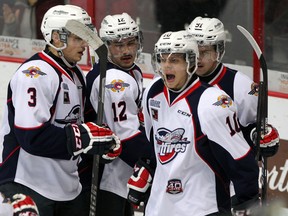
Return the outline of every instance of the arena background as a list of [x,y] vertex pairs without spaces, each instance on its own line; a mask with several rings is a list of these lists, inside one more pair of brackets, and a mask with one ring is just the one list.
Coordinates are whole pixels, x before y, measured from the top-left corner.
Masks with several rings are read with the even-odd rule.
[[[279,129],[281,141],[280,149],[276,155],[268,160],[268,200],[270,204],[276,200],[282,200],[284,207],[288,208],[288,135],[287,131],[288,113],[288,75],[287,71],[288,65],[288,0],[178,0],[96,0],[65,0],[66,3],[78,5],[86,9],[93,18],[93,22],[98,30],[101,22],[105,15],[127,12],[137,21],[144,34],[144,46],[143,53],[138,60],[143,70],[145,79],[144,83],[145,87],[154,75],[151,63],[151,54],[155,43],[163,32],[170,30],[182,30],[197,16],[217,17],[224,23],[227,37],[226,52],[223,61],[228,65],[245,73],[256,81],[261,78],[258,60],[250,45],[237,29],[235,25],[241,25],[251,32],[261,48],[267,61],[268,69],[269,98],[268,121]],[[4,36],[0,36],[0,122],[2,118],[2,113],[6,98],[7,85],[14,72],[22,62],[36,52],[42,50],[45,44],[41,38],[29,38],[10,36]],[[88,72],[90,68],[90,54],[88,50],[81,63],[82,70]],[[0,31],[2,28],[2,18],[0,12]],[[0,0],[0,9],[2,5]]]

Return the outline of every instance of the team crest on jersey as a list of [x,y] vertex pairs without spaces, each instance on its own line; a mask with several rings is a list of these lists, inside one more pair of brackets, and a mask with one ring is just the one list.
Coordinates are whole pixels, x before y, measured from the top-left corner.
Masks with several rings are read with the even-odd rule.
[[60,124],[75,123],[80,123],[81,119],[80,110],[81,110],[80,105],[76,105],[76,107],[75,105],[64,119],[55,119],[55,123],[56,122]]
[[126,83],[122,80],[119,79],[115,80],[117,79],[113,80],[110,84],[105,85],[106,88],[110,89],[114,92],[118,92],[126,90],[125,89],[125,88],[130,86],[130,84]]
[[156,141],[158,145],[157,144],[158,152],[158,157],[159,161],[163,164],[167,163],[174,159],[178,154],[179,153],[185,153],[187,146],[190,142],[185,138],[183,136],[185,132],[186,131],[182,128],[178,128],[172,131],[169,130],[165,128],[159,128],[155,136]]
[[222,95],[217,98],[217,102],[213,103],[213,105],[218,106],[220,106],[224,108],[232,106],[233,102],[231,98],[228,96],[226,95]]
[[252,83],[251,86],[251,91],[247,93],[250,95],[253,95],[258,96],[259,88],[259,84],[255,83]]
[[180,179],[170,179],[172,180],[168,180],[167,186],[166,188],[166,192],[170,194],[178,194],[182,192],[183,192],[183,190],[182,183]]
[[47,75],[47,74],[41,71],[39,67],[33,66],[29,67],[27,70],[23,70],[22,73],[24,73],[27,77],[34,78],[38,78],[39,76],[43,76]]

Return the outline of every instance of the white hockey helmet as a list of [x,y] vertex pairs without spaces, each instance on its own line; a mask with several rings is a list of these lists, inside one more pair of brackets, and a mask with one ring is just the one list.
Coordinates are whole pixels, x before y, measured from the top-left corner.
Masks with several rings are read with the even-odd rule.
[[136,37],[138,38],[139,46],[138,52],[140,53],[142,50],[143,35],[139,28],[138,24],[131,18],[131,16],[126,13],[121,13],[123,14],[108,15],[102,20],[100,29],[99,30],[99,35],[101,39],[105,42],[113,41],[116,40],[120,41],[122,39],[132,37]]
[[194,19],[188,27],[187,31],[194,36],[194,37],[197,41],[199,46],[211,45],[215,45],[216,47],[216,51],[218,55],[217,61],[221,61],[222,58],[225,52],[225,48],[226,36],[223,23],[218,19],[216,18],[209,18],[205,17],[205,18],[199,16]]
[[160,65],[161,61],[161,55],[164,54],[182,53],[185,55],[185,59],[187,63],[187,67],[186,72],[188,73],[188,77],[185,84],[180,90],[174,91],[179,92],[183,90],[186,86],[197,69],[198,58],[199,56],[198,46],[197,42],[191,34],[184,30],[173,32],[170,31],[163,34],[161,36],[155,45],[153,57],[155,70],[163,79],[163,73]]
[[[95,30],[95,29],[92,23],[91,18],[85,10],[80,7],[73,5],[56,5],[58,6],[51,7],[45,14],[42,21],[41,26],[41,31],[46,42],[48,44],[57,50],[61,50],[65,48],[67,45],[67,39],[68,33],[65,29],[66,22],[69,20],[78,20],[92,29]],[[64,43],[64,47],[58,48],[51,44],[52,34],[54,30],[59,31],[59,32],[61,39]]]

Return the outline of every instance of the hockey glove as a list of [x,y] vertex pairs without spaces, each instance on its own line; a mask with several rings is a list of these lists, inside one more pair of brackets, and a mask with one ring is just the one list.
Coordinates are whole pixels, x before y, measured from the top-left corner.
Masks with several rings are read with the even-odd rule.
[[[270,157],[274,156],[277,152],[279,147],[279,136],[278,132],[276,128],[269,124],[267,124],[266,131],[267,131],[263,138],[261,139],[260,140],[260,154],[264,157]],[[254,140],[254,144],[255,143],[257,131],[256,133],[256,128],[254,128],[251,132],[251,139]]]
[[119,142],[115,142],[115,146],[110,149],[108,153],[102,155],[101,159],[100,157],[100,162],[106,164],[111,162],[119,156],[120,156],[120,155],[122,151],[122,145],[119,139]]
[[39,214],[38,209],[35,203],[30,196],[27,196],[23,194],[15,194],[12,198],[12,203],[11,203],[13,207],[13,216],[38,216]]
[[255,215],[255,213],[259,211],[260,205],[260,200],[258,196],[252,199],[240,204],[238,204],[236,196],[233,196],[232,199],[232,215],[235,216],[251,216]]
[[113,149],[121,144],[120,140],[110,129],[106,127],[102,127],[92,122],[88,122],[81,124],[67,124],[65,127],[67,138],[67,143],[68,151],[71,155],[76,156],[82,153],[87,154],[96,154],[101,155],[109,153],[110,150]]
[[151,186],[154,173],[154,171],[150,166],[150,160],[146,159],[139,159],[135,165],[133,174],[128,181],[127,185],[128,189],[128,196],[127,198],[129,202],[135,206],[139,206],[141,202],[145,202],[148,198],[149,196],[150,186]]

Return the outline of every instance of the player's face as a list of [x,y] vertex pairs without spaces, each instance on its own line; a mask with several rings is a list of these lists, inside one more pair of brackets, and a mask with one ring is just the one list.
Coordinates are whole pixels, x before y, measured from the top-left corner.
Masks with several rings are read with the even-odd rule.
[[66,60],[71,63],[76,63],[80,61],[84,53],[85,49],[88,45],[87,42],[86,42],[77,36],[73,34],[70,34],[67,40],[67,46],[64,50],[63,48],[63,53]]
[[119,41],[110,41],[109,46],[109,55],[112,62],[121,67],[125,69],[131,67],[134,63],[137,53],[137,51],[139,47],[139,43],[136,37],[132,37],[130,38],[126,38],[122,39]]
[[200,76],[206,76],[210,74],[216,67],[218,63],[217,60],[217,53],[214,48],[215,47],[208,45],[210,46],[199,46],[199,51],[198,68],[196,74]]
[[184,58],[184,54],[177,53],[173,53],[171,54],[162,54],[160,57],[160,63],[161,69],[163,76],[164,81],[167,87],[174,90],[178,90],[182,88],[184,84],[185,84],[188,77],[187,71],[187,63]]

